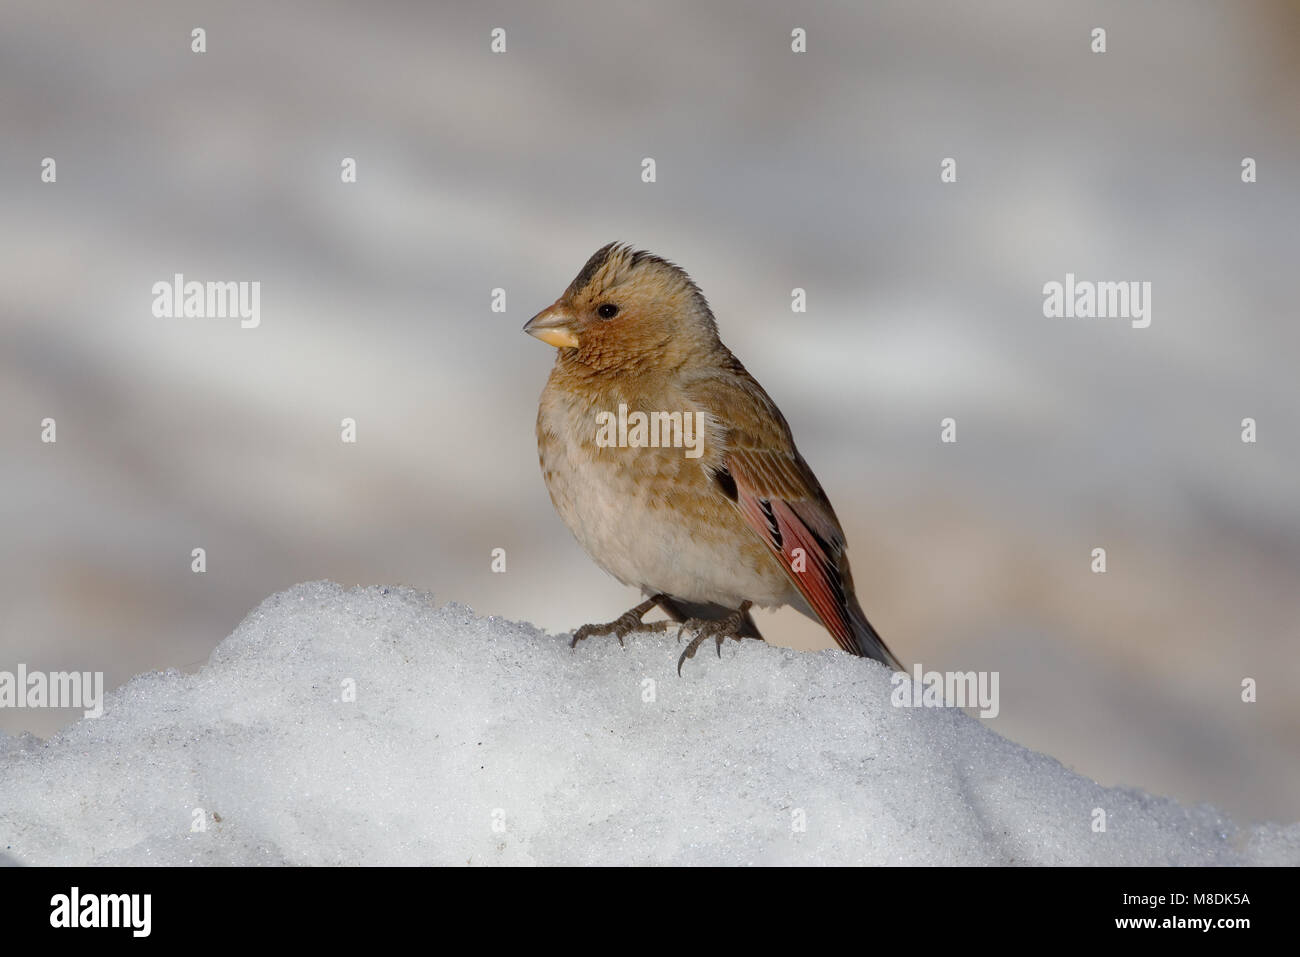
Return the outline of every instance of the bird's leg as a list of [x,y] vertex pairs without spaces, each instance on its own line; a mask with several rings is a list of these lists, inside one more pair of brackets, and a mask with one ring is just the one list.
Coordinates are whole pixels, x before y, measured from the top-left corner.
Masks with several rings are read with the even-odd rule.
[[573,633],[571,648],[575,647],[578,642],[594,634],[613,633],[623,646],[623,637],[633,631],[643,631],[650,632],[663,631],[676,626],[676,622],[668,621],[645,623],[641,620],[643,616],[654,608],[668,596],[657,593],[611,622],[602,624],[590,624],[582,626]]
[[685,660],[693,658],[699,645],[709,638],[715,638],[718,656],[721,657],[721,648],[726,637],[739,641],[746,636],[740,634],[744,624],[745,616],[752,605],[751,600],[744,600],[738,610],[724,618],[715,620],[697,619],[689,619],[682,623],[681,631],[692,630],[696,633],[679,658],[678,671],[679,677]]

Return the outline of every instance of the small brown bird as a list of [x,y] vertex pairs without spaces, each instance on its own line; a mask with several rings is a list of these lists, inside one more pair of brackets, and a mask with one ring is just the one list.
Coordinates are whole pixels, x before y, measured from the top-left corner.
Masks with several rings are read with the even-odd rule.
[[854,593],[843,532],[825,493],[793,442],[790,429],[775,403],[719,338],[713,313],[699,288],[681,268],[651,253],[612,243],[597,250],[555,303],[529,320],[523,330],[558,349],[557,358],[540,400],[537,431],[541,469],[555,509],[596,563],[620,581],[641,590],[648,599],[611,623],[583,626],[574,633],[572,645],[593,634],[614,633],[620,640],[633,630],[667,630],[674,622],[642,623],[642,617],[657,605],[694,637],[679,659],[678,671],[705,638],[714,637],[719,653],[724,638],[761,638],[748,609],[790,605],[823,624],[843,650],[902,669],[865,616]]

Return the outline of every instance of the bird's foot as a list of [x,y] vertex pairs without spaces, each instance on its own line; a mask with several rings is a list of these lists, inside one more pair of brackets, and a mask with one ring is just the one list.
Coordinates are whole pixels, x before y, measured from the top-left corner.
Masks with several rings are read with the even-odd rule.
[[680,677],[683,664],[688,659],[693,658],[700,644],[712,637],[715,641],[718,655],[721,659],[721,648],[724,641],[728,638],[739,641],[748,636],[740,635],[745,616],[752,604],[750,600],[744,600],[738,610],[724,618],[715,620],[693,618],[683,622],[679,631],[679,640],[682,632],[689,631],[694,632],[694,636],[680,656],[677,669]]
[[623,637],[634,631],[649,632],[660,632],[676,626],[676,622],[668,621],[644,623],[641,618],[658,605],[665,596],[655,595],[626,612],[614,621],[602,624],[590,624],[582,626],[573,632],[571,648],[576,647],[577,643],[592,635],[613,633],[623,646]]

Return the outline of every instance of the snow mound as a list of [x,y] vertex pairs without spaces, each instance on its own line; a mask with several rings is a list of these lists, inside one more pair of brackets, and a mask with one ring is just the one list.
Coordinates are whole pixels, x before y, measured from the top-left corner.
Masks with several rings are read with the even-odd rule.
[[[589,640],[572,652],[566,636],[549,636],[529,625],[488,618],[414,590],[309,583],[268,598],[221,644],[199,674],[146,673],[107,697],[104,717],[84,720],[48,742],[0,735],[0,856],[24,864],[1215,864],[1300,862],[1300,826],[1239,829],[1212,807],[1189,808],[1136,791],[1104,788],[1002,738],[959,710],[894,708],[887,669],[837,652],[799,653],[751,642],[728,642],[719,661],[709,644],[676,676],[677,645],[665,634]],[[1093,830],[1098,807],[1106,813],[1106,831]]]

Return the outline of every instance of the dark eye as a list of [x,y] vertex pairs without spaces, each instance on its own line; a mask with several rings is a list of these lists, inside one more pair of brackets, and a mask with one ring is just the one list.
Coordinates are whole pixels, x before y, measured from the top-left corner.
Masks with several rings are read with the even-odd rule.
[[596,313],[603,319],[611,319],[618,314],[620,308],[616,305],[611,303],[606,303],[599,306]]

